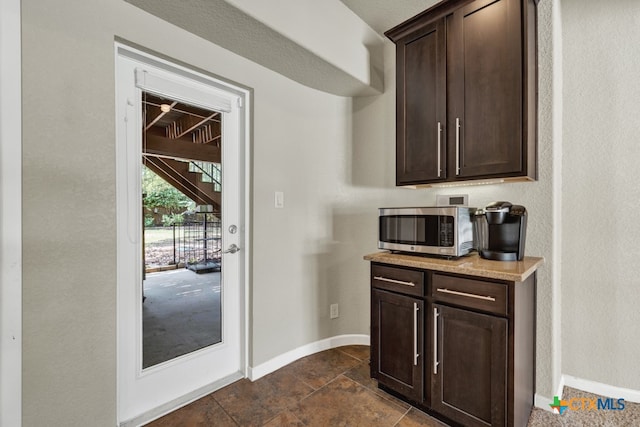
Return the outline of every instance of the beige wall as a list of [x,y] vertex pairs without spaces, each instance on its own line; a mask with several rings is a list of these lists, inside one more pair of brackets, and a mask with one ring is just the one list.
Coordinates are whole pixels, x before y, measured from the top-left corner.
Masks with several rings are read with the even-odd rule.
[[640,187],[635,180],[640,169],[640,148],[638,131],[640,124],[640,3],[635,0],[619,0],[612,2],[573,0],[562,0],[564,92],[563,120],[564,124],[562,268],[562,357],[563,373],[584,379],[640,391],[640,370],[637,363],[640,352],[640,244],[640,223],[637,218],[640,207]]
[[[254,242],[251,312],[251,363],[254,367],[296,347],[339,334],[369,334],[368,268],[361,255],[375,250],[376,206],[400,202],[412,204],[430,203],[421,192],[402,192],[393,188],[391,178],[392,116],[362,115],[373,123],[386,122],[375,144],[385,140],[384,151],[371,151],[365,138],[354,139],[354,128],[362,123],[352,118],[353,100],[312,90],[177,28],[119,0],[90,1],[64,0],[51,9],[34,0],[23,0],[23,124],[24,294],[23,405],[24,425],[111,426],[116,423],[116,308],[114,36],[254,89],[253,152],[253,208]],[[354,171],[367,169],[387,175],[384,185],[357,183]],[[273,191],[285,191],[285,210],[273,209]],[[340,303],[340,319],[328,320],[329,303]],[[391,95],[384,96],[386,110],[392,105]],[[370,162],[365,164],[358,158],[364,151]]]

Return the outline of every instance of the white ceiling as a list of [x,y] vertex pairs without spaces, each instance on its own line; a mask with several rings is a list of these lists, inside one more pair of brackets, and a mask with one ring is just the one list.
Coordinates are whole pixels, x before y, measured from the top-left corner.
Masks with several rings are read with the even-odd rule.
[[343,3],[371,27],[372,29],[381,34],[408,19],[427,9],[441,0],[339,0]]

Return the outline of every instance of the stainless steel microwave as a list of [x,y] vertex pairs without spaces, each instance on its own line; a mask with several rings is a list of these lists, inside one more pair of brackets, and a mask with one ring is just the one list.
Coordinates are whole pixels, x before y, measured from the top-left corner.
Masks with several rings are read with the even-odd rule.
[[379,208],[379,235],[378,248],[395,251],[456,257],[465,255],[474,249],[472,217],[476,209],[467,207],[448,207],[396,208]]

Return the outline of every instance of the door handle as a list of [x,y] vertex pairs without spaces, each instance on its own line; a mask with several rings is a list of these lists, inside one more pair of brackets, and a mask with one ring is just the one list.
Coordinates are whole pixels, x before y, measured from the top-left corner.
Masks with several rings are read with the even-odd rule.
[[414,308],[413,330],[414,334],[413,339],[414,366],[418,366],[418,359],[419,355],[418,350],[418,313],[419,309],[418,304],[414,302],[413,304]]
[[438,122],[437,125],[437,172],[438,170],[437,177],[440,178],[441,176],[441,141],[442,129],[441,122]]
[[460,175],[460,130],[461,126],[459,118],[456,118],[456,125],[455,123],[456,132],[456,175]]
[[239,251],[241,249],[235,244],[231,244],[228,249],[223,252],[224,253],[229,253],[233,254]]
[[435,306],[433,309],[433,368],[433,374],[438,374],[438,367],[439,363],[437,359],[438,359],[438,318],[440,314]]

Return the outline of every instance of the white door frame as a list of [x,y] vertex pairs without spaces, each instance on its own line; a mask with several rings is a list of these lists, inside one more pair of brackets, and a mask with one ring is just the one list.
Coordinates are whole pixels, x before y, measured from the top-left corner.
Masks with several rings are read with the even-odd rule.
[[2,242],[0,251],[0,426],[20,426],[22,421],[22,297],[22,166],[22,122],[21,111],[22,107],[21,88],[21,27],[20,0],[1,0],[0,5],[0,184],[0,233]]
[[[226,190],[240,194],[241,224],[240,234],[227,236],[231,241],[223,244],[236,243],[241,247],[242,255],[235,260],[231,258],[226,263],[238,266],[240,287],[238,300],[241,319],[240,332],[240,367],[233,367],[234,373],[226,373],[224,379],[202,384],[202,376],[198,380],[199,384],[194,391],[184,385],[182,391],[176,393],[175,388],[161,398],[152,393],[150,387],[158,391],[157,381],[168,376],[169,369],[177,369],[184,378],[191,376],[192,370],[185,371],[178,359],[141,371],[141,360],[132,362],[128,343],[139,341],[131,330],[123,321],[131,310],[135,310],[135,301],[129,301],[131,292],[127,284],[137,275],[132,269],[138,268],[127,261],[140,250],[131,250],[132,245],[140,245],[135,239],[142,221],[130,216],[139,210],[122,208],[139,201],[139,191],[127,189],[127,174],[132,174],[132,165],[137,161],[139,166],[141,150],[135,149],[135,144],[126,143],[127,139],[135,138],[135,129],[140,129],[137,116],[128,112],[137,101],[129,91],[122,92],[116,84],[117,114],[117,148],[118,204],[118,254],[118,421],[123,425],[138,425],[158,417],[246,375],[248,360],[248,285],[250,258],[249,186],[250,164],[249,154],[250,92],[243,88],[164,60],[116,42],[115,47],[116,64],[128,64],[124,70],[136,67],[136,86],[141,89],[148,81],[163,82],[162,87],[173,84],[171,75],[187,77],[196,90],[191,92],[196,100],[203,92],[217,91],[229,94],[235,113],[228,117],[238,117],[238,127],[229,126],[238,130],[238,154],[245,173],[237,175],[238,189],[228,187],[235,179],[224,185]],[[202,357],[206,349],[183,357],[184,362],[203,368],[208,365]],[[134,388],[146,396],[148,391],[155,398],[132,405],[130,390]],[[118,71],[116,82],[121,77],[130,81],[129,72]],[[142,64],[148,71],[142,71],[138,64]],[[126,114],[128,122],[122,120]],[[242,260],[239,267],[236,260]],[[126,93],[126,101],[121,97]]]

